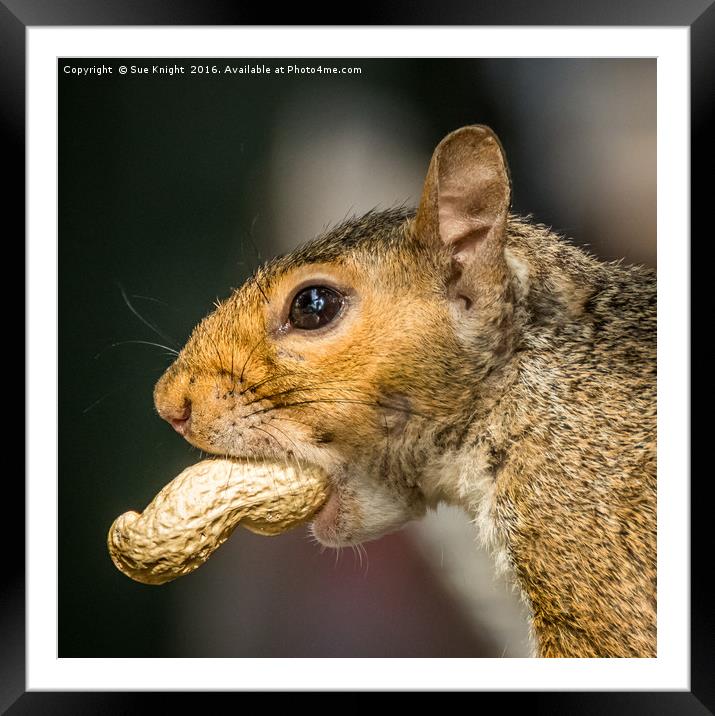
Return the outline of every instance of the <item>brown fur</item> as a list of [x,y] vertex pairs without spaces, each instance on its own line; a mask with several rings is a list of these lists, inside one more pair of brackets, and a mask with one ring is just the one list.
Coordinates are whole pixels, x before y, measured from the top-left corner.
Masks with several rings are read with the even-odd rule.
[[[393,210],[351,219],[289,255],[271,260],[197,327],[178,358],[155,387],[156,409],[168,419],[192,408],[184,436],[203,450],[219,454],[281,457],[289,453],[323,466],[331,475],[334,497],[312,525],[317,539],[331,545],[358,543],[395,529],[442,501],[463,505],[475,519],[484,540],[512,571],[531,609],[533,630],[541,656],[656,656],[655,513],[655,274],[650,270],[600,262],[542,226],[507,213],[509,188],[500,144],[487,128],[466,128],[447,137],[434,154],[419,211]],[[348,297],[342,316],[321,330],[301,332],[287,326],[287,309],[297,288],[318,284],[334,285]]]

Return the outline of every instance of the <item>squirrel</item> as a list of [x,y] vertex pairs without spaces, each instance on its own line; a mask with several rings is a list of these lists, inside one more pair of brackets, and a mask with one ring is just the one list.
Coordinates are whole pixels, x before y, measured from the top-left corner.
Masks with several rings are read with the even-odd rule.
[[419,517],[442,502],[462,506],[474,521],[481,541],[492,551],[499,569],[510,570],[528,607],[535,654],[542,657],[656,657],[656,278],[654,269],[601,261],[539,223],[511,213],[511,181],[502,145],[490,127],[474,124],[449,133],[433,151],[418,209],[395,208],[349,219],[288,254],[271,259],[196,326],[179,355],[155,385],[154,400],[158,413],[194,446],[212,454],[277,459],[290,455],[321,467],[330,476],[330,497],[309,528],[323,545],[340,546],[372,540]]

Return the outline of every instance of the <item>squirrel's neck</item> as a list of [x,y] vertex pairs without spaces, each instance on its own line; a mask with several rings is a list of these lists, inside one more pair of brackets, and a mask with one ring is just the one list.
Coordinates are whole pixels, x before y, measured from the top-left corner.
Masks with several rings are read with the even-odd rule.
[[442,498],[462,505],[474,519],[484,543],[495,554],[499,568],[511,568],[531,608],[533,633],[541,656],[655,656],[655,340],[654,283],[650,274],[599,263],[547,232],[516,223],[507,255],[517,283],[514,314],[516,342],[511,360],[496,374],[490,402],[477,410],[464,443],[440,458]]

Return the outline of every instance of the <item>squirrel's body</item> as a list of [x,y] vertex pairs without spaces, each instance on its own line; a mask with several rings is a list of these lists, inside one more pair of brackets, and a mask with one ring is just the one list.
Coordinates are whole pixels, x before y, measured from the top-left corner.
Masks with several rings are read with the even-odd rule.
[[532,625],[541,656],[655,656],[656,637],[656,450],[656,284],[653,270],[602,263],[542,227],[514,219],[508,224],[507,247],[516,279],[514,314],[513,357],[490,383],[494,401],[490,410],[470,422],[467,431],[459,427],[444,437],[446,461],[459,467],[448,500],[467,506],[481,531],[482,539],[512,568],[532,612]]
[[541,226],[508,214],[509,184],[499,142],[487,128],[469,127],[450,134],[435,151],[419,210],[375,212],[347,221],[291,254],[273,259],[198,326],[177,360],[156,386],[157,410],[196,446],[213,453],[275,458],[288,452],[319,466],[332,477],[332,496],[312,525],[314,535],[324,544],[341,545],[372,539],[411,520],[442,501],[464,506],[502,567],[511,568],[529,606],[534,636],[541,656],[654,656],[656,652],[655,527],[656,394],[655,367],[655,273],[647,269],[601,262]]

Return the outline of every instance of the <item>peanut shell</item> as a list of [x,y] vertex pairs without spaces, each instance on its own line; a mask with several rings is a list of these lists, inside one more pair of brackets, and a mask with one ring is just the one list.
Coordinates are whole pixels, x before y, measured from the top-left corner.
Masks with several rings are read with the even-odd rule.
[[110,555],[117,568],[132,579],[147,584],[162,584],[193,571],[204,563],[228,538],[241,521],[249,530],[266,535],[279,534],[309,519],[327,500],[328,483],[325,474],[315,466],[243,460],[212,459],[200,462],[186,469],[163,488],[141,514],[133,511],[124,513],[114,521],[107,538]]

